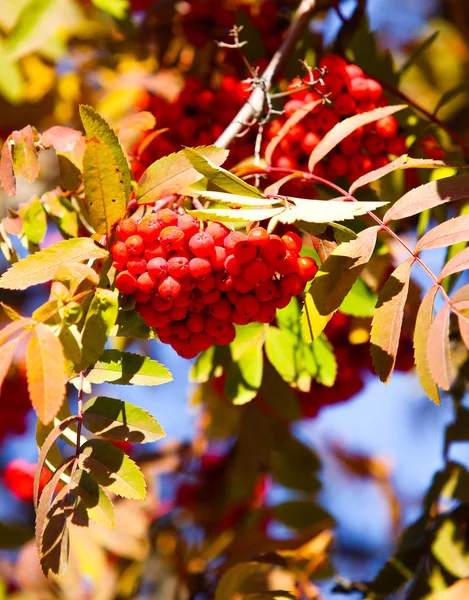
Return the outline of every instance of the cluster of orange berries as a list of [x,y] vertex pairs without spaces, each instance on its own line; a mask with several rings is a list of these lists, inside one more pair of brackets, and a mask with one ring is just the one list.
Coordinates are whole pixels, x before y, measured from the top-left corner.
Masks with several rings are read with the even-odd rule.
[[215,344],[226,345],[232,342],[236,333],[234,324],[243,325],[255,321],[269,324],[275,319],[277,309],[287,306],[292,297],[302,293],[306,284],[317,273],[317,265],[311,258],[299,255],[303,242],[296,233],[290,232],[281,237],[268,233],[262,226],[251,229],[248,234],[230,230],[221,223],[211,221],[201,230],[201,222],[187,214],[180,215],[167,208],[146,215],[138,222],[132,219],[123,219],[116,227],[117,240],[110,248],[117,273],[115,285],[121,294],[135,297],[135,308],[149,327],[154,329],[161,341],[170,344],[182,357],[191,358]]
[[[271,121],[266,136],[271,139],[276,136],[287,119],[298,110],[324,96],[329,99],[331,103],[320,103],[302,120],[291,128],[279,144],[273,158],[273,165],[280,168],[305,170],[311,153],[325,135],[329,131],[343,119],[389,105],[379,82],[365,76],[361,68],[354,64],[347,64],[340,56],[329,55],[320,60],[319,67],[312,72],[310,81],[320,81],[314,85],[314,89],[295,92],[296,88],[304,87],[302,80],[296,79],[290,83],[291,98],[285,103],[283,117]],[[390,156],[398,156],[407,152],[406,138],[399,130],[398,120],[392,115],[360,127],[347,137],[322,161],[316,167],[314,174],[332,180],[346,176],[350,183],[370,171],[384,166],[390,162]]]

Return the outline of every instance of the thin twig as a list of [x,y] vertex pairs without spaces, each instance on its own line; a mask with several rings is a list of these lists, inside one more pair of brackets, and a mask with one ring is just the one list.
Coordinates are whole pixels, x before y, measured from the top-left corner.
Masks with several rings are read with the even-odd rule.
[[302,34],[316,6],[316,0],[302,0],[294,18],[280,47],[274,55],[261,77],[262,85],[255,87],[249,98],[230,124],[221,135],[215,143],[219,147],[228,147],[242,130],[244,125],[261,114],[264,106],[266,94],[271,88],[274,80],[283,66],[292,49]]

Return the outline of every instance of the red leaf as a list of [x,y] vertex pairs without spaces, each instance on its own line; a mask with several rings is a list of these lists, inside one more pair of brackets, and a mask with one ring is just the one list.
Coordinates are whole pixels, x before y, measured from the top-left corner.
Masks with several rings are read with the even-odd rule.
[[37,152],[34,143],[34,137],[32,127],[29,125],[19,131],[13,131],[12,136],[14,143],[13,160],[16,173],[24,177],[27,181],[31,182],[35,180],[39,173],[39,162]]
[[377,108],[370,111],[352,116],[334,126],[324,137],[312,152],[309,159],[308,167],[311,173],[316,165],[323,158],[336,146],[345,138],[358,128],[369,123],[376,121],[392,114],[407,107],[406,105],[396,105]]
[[305,117],[317,106],[323,102],[323,100],[319,99],[304,105],[293,113],[284,124],[276,135],[269,143],[265,152],[265,159],[268,165],[271,165],[272,157],[278,145],[287,134],[291,128],[301,121]]
[[435,284],[427,293],[422,301],[417,314],[414,333],[414,356],[416,368],[422,387],[430,399],[436,404],[440,404],[439,390],[431,374],[428,362],[427,349],[427,343],[429,330],[433,320],[434,301],[439,287]]
[[77,143],[82,137],[82,132],[66,127],[58,126],[53,126],[41,134],[41,142],[45,148],[54,147],[55,150],[59,152],[71,152]]
[[16,181],[11,154],[10,145],[10,136],[4,143],[2,149],[0,161],[0,182],[5,191],[6,194],[11,197],[15,196],[16,192]]
[[427,232],[418,242],[415,248],[415,252],[417,253],[424,249],[438,248],[445,247],[461,242],[469,241],[469,215],[463,215],[444,222]]
[[411,190],[397,201],[386,213],[383,220],[386,223],[391,220],[395,220],[405,218],[448,202],[463,199],[469,197],[469,175],[458,175],[427,183]]
[[440,272],[438,279],[439,282],[448,276],[462,271],[469,267],[469,247],[463,250],[450,259]]
[[58,412],[63,402],[65,392],[64,357],[61,343],[51,330],[43,324],[38,324],[35,328],[27,349],[26,361],[28,388],[32,403],[41,421],[45,424],[49,423]]
[[446,166],[444,162],[430,159],[420,159],[412,158],[407,155],[403,155],[386,165],[370,172],[358,178],[351,186],[348,193],[352,194],[359,188],[367,185],[372,182],[377,180],[398,169],[419,168],[433,168]]
[[388,383],[394,368],[398,349],[406,299],[408,294],[411,269],[414,263],[414,258],[410,257],[396,268],[384,286],[379,296],[372,323],[371,334],[371,353],[376,373],[384,383]]
[[431,373],[435,381],[442,389],[447,390],[450,388],[452,377],[451,359],[450,354],[449,335],[450,307],[446,304],[436,317],[430,327],[427,342],[427,351],[428,365]]

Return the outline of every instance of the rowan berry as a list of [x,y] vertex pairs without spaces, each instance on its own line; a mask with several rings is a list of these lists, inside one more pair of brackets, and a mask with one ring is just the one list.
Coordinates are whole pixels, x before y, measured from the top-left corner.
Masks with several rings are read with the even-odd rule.
[[300,236],[292,231],[290,231],[285,234],[281,238],[286,248],[295,254],[299,254],[302,248],[302,240]]
[[124,264],[126,263],[122,263],[114,261],[113,260],[112,267],[118,272],[120,272],[124,270],[126,265]]
[[213,274],[211,274],[206,277],[197,281],[197,288],[203,293],[207,293],[214,290],[216,287],[216,283],[215,278]]
[[341,77],[346,73],[347,67],[347,63],[339,55],[329,54],[321,59],[319,63],[319,68],[325,69],[327,74],[332,74],[337,75]]
[[237,311],[246,317],[251,318],[259,311],[260,304],[255,295],[251,293],[242,295],[238,302],[236,308]]
[[360,102],[370,99],[370,93],[368,85],[367,80],[363,78],[356,77],[350,80],[349,87],[349,92],[352,97],[356,100]]
[[346,175],[348,171],[349,167],[349,162],[345,156],[341,153],[337,153],[332,155],[329,161],[328,166],[328,172],[331,179],[335,179]]
[[341,152],[347,156],[351,156],[355,155],[360,152],[362,143],[360,138],[348,136],[342,140],[339,145]]
[[237,276],[233,276],[232,281],[234,290],[235,290],[241,294],[247,293],[253,290],[255,284],[248,281],[242,275]]
[[350,160],[350,174],[353,179],[355,179],[371,171],[372,169],[372,161],[370,157],[362,154],[358,154],[351,157]]
[[151,277],[148,272],[141,274],[137,279],[137,284],[139,289],[143,292],[148,293],[152,293],[156,288],[156,283]]
[[177,280],[170,276],[166,276],[159,284],[158,289],[158,293],[161,298],[168,300],[174,300],[179,294],[181,290],[181,284]]
[[357,65],[353,64],[348,64],[345,66],[345,70],[348,76],[351,80],[357,78],[364,78],[364,73],[362,69]]
[[216,339],[216,343],[219,345],[228,345],[235,339],[236,335],[236,329],[232,323],[228,323],[226,328],[223,333],[220,334]]
[[293,115],[296,111],[300,110],[303,106],[303,102],[301,100],[297,99],[291,99],[285,104],[284,108],[284,112],[287,118],[288,118]]
[[200,231],[200,222],[189,214],[179,215],[177,222],[177,226],[183,231],[186,241],[188,241],[196,234]]
[[280,287],[282,295],[286,295],[296,296],[303,292],[305,287],[305,283],[297,273],[292,273],[280,279]]
[[154,258],[166,258],[166,250],[164,250],[158,239],[157,241],[151,242],[146,244],[144,250],[144,256],[145,260],[149,261]]
[[226,332],[229,327],[229,323],[223,320],[218,319],[210,314],[206,319],[205,324],[205,331],[211,336],[217,339]]
[[251,262],[245,265],[242,272],[242,276],[248,283],[256,285],[267,281],[273,276],[274,272],[273,268],[265,263],[259,256]]
[[[174,335],[176,335],[179,339],[183,340],[187,340],[190,336],[190,332],[186,325],[183,323],[178,322],[174,324],[173,329]],[[182,309],[176,309],[179,310],[184,310]]]
[[151,214],[146,216],[138,223],[137,228],[137,232],[142,238],[145,242],[152,242],[157,240],[162,228],[161,224],[158,220],[156,214]]
[[198,332],[200,333],[195,333],[191,335],[189,342],[193,350],[200,352],[207,350],[215,343],[215,339],[211,336],[204,332]]
[[145,304],[149,302],[151,298],[152,294],[151,292],[143,292],[142,290],[138,289],[134,292],[134,296],[136,303],[143,304]]
[[167,264],[167,273],[171,276],[175,278],[180,279],[189,273],[189,260],[182,256],[178,257],[173,257],[168,259]]
[[277,288],[272,280],[268,280],[256,286],[254,290],[254,293],[259,302],[266,302],[276,298],[277,292]]
[[247,325],[251,321],[250,317],[248,317],[242,314],[237,310],[232,311],[231,321],[234,323],[238,325]]
[[368,88],[368,94],[371,101],[375,102],[379,101],[382,95],[383,91],[381,84],[375,80],[369,78],[365,80],[367,84]]
[[147,269],[148,273],[153,280],[161,279],[167,275],[168,266],[166,261],[163,257],[158,257],[150,260],[147,264]]
[[334,107],[338,114],[345,117],[350,116],[354,114],[356,109],[356,101],[351,95],[347,93],[343,93],[336,98],[334,102]]
[[268,241],[260,248],[260,257],[269,265],[274,268],[286,255],[287,249],[283,241],[279,236],[271,234]]
[[229,320],[232,312],[231,304],[226,297],[221,297],[218,301],[213,304],[209,305],[208,310],[211,315],[221,320]]
[[186,325],[190,332],[195,333],[204,331],[205,327],[205,318],[201,313],[196,313],[189,316],[186,321]]
[[176,226],[168,226],[163,229],[160,234],[159,239],[162,246],[166,251],[170,251],[179,249],[183,246],[185,241],[184,232]]
[[137,223],[132,219],[123,219],[117,224],[116,231],[117,235],[121,241],[126,241],[130,237],[136,234],[137,230]]
[[181,291],[188,292],[192,291],[193,290],[197,287],[197,282],[195,278],[189,273],[189,274],[184,277],[180,280],[181,287]]
[[224,265],[227,257],[226,251],[223,246],[215,246],[213,255],[210,258],[210,263],[214,271],[220,271],[224,269]]
[[136,305],[136,312],[140,314],[145,323],[151,327],[153,327],[154,319],[156,312],[150,305],[146,304],[142,305]]
[[177,298],[173,300],[173,306],[176,307],[180,308],[184,307],[188,307],[194,299],[194,293],[191,291],[184,291],[181,285],[181,291]]
[[312,131],[308,131],[305,135],[301,141],[301,147],[304,153],[310,154],[319,143],[321,141],[321,137],[316,133]]
[[136,258],[134,259],[130,259],[127,263],[127,269],[131,274],[135,275],[139,275],[143,273],[147,270],[147,261],[142,258]]
[[159,210],[156,214],[157,218],[161,225],[162,229],[172,226],[177,226],[178,222],[178,216],[175,212],[170,209],[164,208],[166,209]]
[[232,254],[227,257],[225,261],[224,267],[227,272],[231,275],[240,275],[242,271],[243,267],[243,266],[236,257]]
[[255,316],[255,320],[262,323],[269,323],[273,321],[276,317],[277,304],[275,300],[270,301],[261,303],[258,311]]
[[390,154],[399,156],[407,152],[407,145],[405,136],[398,134],[392,138],[387,141],[386,146],[387,152]]
[[233,253],[234,256],[240,264],[246,264],[254,260],[257,255],[258,250],[256,245],[248,239],[244,240],[239,242],[234,246]]
[[333,127],[339,123],[339,116],[335,110],[331,106],[326,106],[321,109],[317,116],[318,125],[321,131],[326,132],[330,131]]
[[221,296],[221,293],[219,289],[213,289],[213,290],[206,292],[202,292],[200,297],[203,302],[207,305],[213,304],[219,300]]
[[280,169],[289,170],[297,170],[299,165],[298,166],[298,162],[291,157],[287,156],[281,156],[275,161],[275,166]]
[[235,231],[228,234],[223,243],[225,249],[228,257],[233,253],[234,246],[239,242],[245,240],[247,236],[241,232]]
[[269,234],[265,228],[261,227],[255,227],[250,230],[247,237],[250,242],[259,247],[264,245],[269,239]]
[[340,76],[332,74],[326,74],[323,78],[325,88],[325,92],[327,93],[330,98],[336,98],[342,91],[344,87],[344,81]]
[[143,253],[144,247],[144,242],[142,238],[138,235],[134,235],[127,238],[125,242],[129,255],[139,255]]
[[227,292],[233,289],[233,277],[229,274],[223,271],[215,273],[216,286],[219,290],[223,292]]
[[192,258],[189,262],[189,271],[191,276],[196,280],[206,278],[212,271],[212,267],[209,261],[204,258],[199,258],[195,257],[197,258]]
[[377,134],[384,138],[388,139],[392,138],[397,134],[398,128],[398,121],[394,116],[390,115],[376,121],[375,126],[375,130]]
[[119,241],[114,243],[111,247],[110,251],[114,261],[119,262],[117,263],[125,264],[129,258],[129,253],[126,245],[123,241]]
[[168,311],[172,308],[173,302],[172,300],[164,299],[157,293],[151,295],[151,305],[154,310],[158,312],[164,312]]
[[192,237],[189,241],[189,248],[195,257],[204,259],[205,258],[209,258],[213,255],[215,243],[213,238],[208,232],[202,231]]
[[287,250],[286,255],[282,260],[277,263],[276,267],[276,271],[280,274],[284,276],[291,274],[296,273],[297,269],[297,255],[289,250]]
[[124,295],[130,295],[134,293],[137,289],[137,279],[132,274],[125,270],[118,274],[115,281],[115,287]]
[[221,223],[217,222],[210,222],[205,229],[205,233],[211,235],[213,239],[216,246],[223,246],[225,238],[229,235],[230,231],[228,228]]
[[382,153],[385,149],[385,142],[382,136],[381,136],[376,133],[368,133],[364,138],[364,146],[367,151],[372,155],[377,155]]
[[297,261],[298,265],[298,274],[303,281],[307,282],[313,279],[319,269],[316,263],[312,258],[304,256],[300,256]]
[[383,154],[378,155],[372,156],[372,169],[375,170],[383,167],[389,164],[390,160]]

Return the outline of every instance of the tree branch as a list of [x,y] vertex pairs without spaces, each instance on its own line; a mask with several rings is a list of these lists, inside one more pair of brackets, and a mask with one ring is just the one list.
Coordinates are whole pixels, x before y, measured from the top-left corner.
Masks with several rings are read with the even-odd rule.
[[246,123],[249,123],[261,113],[264,106],[266,93],[271,89],[274,80],[277,75],[284,64],[291,51],[302,34],[312,14],[316,7],[316,0],[302,0],[294,18],[281,45],[270,61],[261,78],[263,86],[256,86],[249,98],[230,124],[221,135],[215,143],[216,146],[227,148],[240,132],[246,127]]

